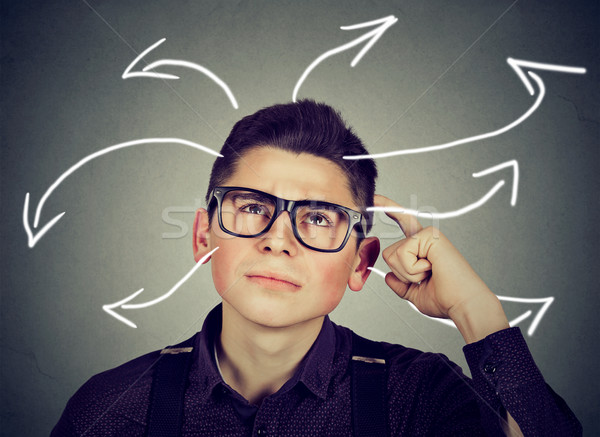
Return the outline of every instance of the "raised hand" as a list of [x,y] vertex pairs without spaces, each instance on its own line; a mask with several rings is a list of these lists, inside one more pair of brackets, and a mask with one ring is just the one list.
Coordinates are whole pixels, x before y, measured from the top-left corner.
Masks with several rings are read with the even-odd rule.
[[[406,238],[396,242],[383,250],[382,256],[392,271],[386,275],[385,282],[398,296],[413,303],[419,311],[429,316],[452,319],[468,343],[478,340],[492,333],[510,326],[499,301],[450,241],[436,228],[431,227],[423,228],[414,216],[397,212],[386,212],[401,228]],[[401,207],[385,196],[375,195],[375,206],[386,207]]]

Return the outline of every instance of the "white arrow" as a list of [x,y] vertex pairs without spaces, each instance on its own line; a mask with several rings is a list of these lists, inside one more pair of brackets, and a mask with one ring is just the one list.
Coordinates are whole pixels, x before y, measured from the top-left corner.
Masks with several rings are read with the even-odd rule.
[[238,110],[238,104],[232,92],[226,83],[208,69],[198,64],[183,60],[167,59],[163,59],[153,62],[145,67],[140,71],[131,71],[134,66],[147,54],[164,42],[167,38],[163,38],[149,47],[140,54],[134,60],[125,70],[122,76],[123,80],[136,77],[144,77],[166,79],[179,79],[179,76],[164,73],[150,72],[151,70],[164,65],[169,66],[178,66],[192,69],[201,72],[210,78],[224,90],[234,108]]
[[[536,82],[539,88],[539,93],[534,103],[525,113],[515,120],[502,128],[482,134],[446,143],[432,146],[418,148],[398,150],[396,151],[376,154],[354,155],[344,156],[343,158],[349,160],[384,158],[394,156],[423,153],[441,150],[497,136],[502,134],[512,129],[524,121],[535,112],[541,103],[545,95],[545,87],[541,78],[531,71],[527,71],[528,75]],[[522,67],[531,68],[568,73],[582,74],[586,73],[586,69],[581,67],[573,67],[532,62],[523,60],[518,60],[511,58],[507,58],[507,62],[515,71],[531,95],[534,95],[533,87],[523,72]]]
[[[528,336],[532,336],[537,328],[547,310],[554,301],[554,297],[536,298],[519,298],[504,296],[497,296],[500,301],[519,302],[517,303],[532,304],[541,303],[542,305],[536,316],[533,319],[527,332]],[[451,327],[456,328],[456,326],[452,320],[432,317],[426,315],[420,312],[412,302],[406,301],[410,306],[410,307],[423,316],[435,321]],[[531,316],[532,310],[528,310],[508,323],[512,328]],[[385,278],[386,273],[371,266],[369,269],[383,278]]]
[[296,84],[293,93],[293,101],[296,102],[298,92],[303,82],[314,68],[324,60],[331,56],[351,48],[361,43],[366,40],[371,39],[360,51],[354,58],[351,63],[351,67],[356,66],[361,59],[383,34],[386,30],[399,20],[395,16],[391,15],[386,17],[371,21],[348,26],[343,26],[339,28],[342,30],[351,30],[378,25],[378,27],[358,38],[348,43],[328,51],[324,53],[312,62],[304,72]]
[[[34,229],[38,227],[39,221],[44,204],[53,191],[70,175],[86,163],[98,157],[122,148],[144,144],[157,143],[177,143],[197,149],[218,157],[222,157],[222,155],[211,149],[196,143],[186,140],[175,138],[149,138],[130,141],[114,145],[96,152],[82,159],[72,166],[57,179],[46,191],[42,197],[37,207],[33,225]],[[23,213],[23,224],[28,237],[28,244],[31,249],[42,237],[66,212],[63,212],[55,217],[34,235],[29,223],[29,191],[25,197]]]
[[[507,62],[517,74],[528,91],[530,95],[534,96],[534,89],[527,77],[524,73],[522,67],[526,68],[550,71],[554,71],[573,74],[586,74],[586,69],[582,67],[574,67],[559,65],[535,62],[524,60],[520,60],[508,57]],[[530,72],[527,73],[532,77]]]
[[137,309],[149,307],[163,301],[169,297],[184,283],[190,278],[193,274],[219,247],[217,247],[200,259],[188,273],[182,278],[165,294],[151,301],[137,304],[125,304],[144,291],[144,288],[142,288],[126,298],[115,303],[103,305],[103,310],[120,321],[133,328],[138,328],[135,324],[115,311],[115,308],[120,307],[124,309]]
[[[400,207],[368,207],[366,211],[397,212],[415,216],[416,217],[424,217],[434,219],[444,219],[456,217],[467,213],[478,208],[484,204],[505,184],[505,180],[500,180],[487,194],[477,201],[457,210],[447,212],[439,213],[428,211],[422,211]],[[517,160],[511,160],[476,173],[473,173],[473,177],[480,177],[508,167],[513,167],[513,182],[511,198],[511,206],[515,206],[517,201],[519,177],[519,169]]]

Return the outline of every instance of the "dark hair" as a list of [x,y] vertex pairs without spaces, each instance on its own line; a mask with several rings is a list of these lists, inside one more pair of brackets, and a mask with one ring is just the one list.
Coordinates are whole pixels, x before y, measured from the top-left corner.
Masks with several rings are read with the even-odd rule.
[[251,115],[244,117],[234,125],[220,152],[224,157],[217,158],[212,169],[206,199],[207,205],[211,201],[210,195],[214,187],[222,185],[233,175],[241,157],[251,149],[265,146],[277,148],[294,153],[307,153],[330,160],[341,168],[347,177],[350,189],[367,222],[367,233],[372,225],[372,213],[364,211],[366,207],[373,205],[377,169],[373,159],[353,160],[344,160],[343,156],[349,155],[368,154],[361,141],[346,124],[339,113],[328,105],[310,100],[301,100],[296,103],[278,104],[264,108]]

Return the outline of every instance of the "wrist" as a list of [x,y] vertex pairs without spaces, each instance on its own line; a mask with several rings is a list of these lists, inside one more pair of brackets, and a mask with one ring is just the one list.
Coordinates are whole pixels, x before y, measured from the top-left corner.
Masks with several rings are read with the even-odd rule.
[[476,342],[495,332],[509,328],[509,323],[499,300],[491,291],[487,290],[487,292],[478,294],[477,296],[454,307],[449,311],[448,316],[453,320],[464,339],[467,344]]

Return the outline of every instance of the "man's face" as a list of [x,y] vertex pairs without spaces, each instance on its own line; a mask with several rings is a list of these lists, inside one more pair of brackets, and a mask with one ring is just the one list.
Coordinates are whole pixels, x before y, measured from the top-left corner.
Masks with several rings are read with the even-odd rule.
[[[215,216],[208,234],[208,249],[220,248],[211,256],[212,274],[216,289],[223,299],[245,318],[255,323],[273,327],[289,326],[328,314],[339,304],[351,277],[358,278],[357,274],[352,275],[360,261],[359,253],[356,249],[356,235],[354,231],[345,247],[339,252],[325,253],[312,250],[302,245],[293,234],[289,213],[283,211],[266,234],[252,238],[242,238],[229,235],[222,231]],[[339,167],[327,159],[307,154],[296,155],[276,148],[260,147],[246,153],[240,161],[237,170],[223,186],[235,186],[256,189],[285,199],[296,200],[322,200],[358,210],[347,184],[347,178]],[[358,287],[351,279],[352,289],[361,289],[362,281]]]

